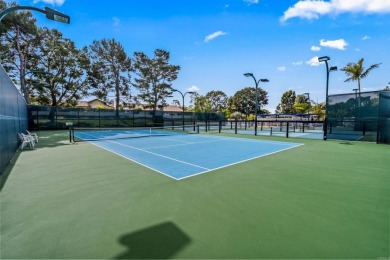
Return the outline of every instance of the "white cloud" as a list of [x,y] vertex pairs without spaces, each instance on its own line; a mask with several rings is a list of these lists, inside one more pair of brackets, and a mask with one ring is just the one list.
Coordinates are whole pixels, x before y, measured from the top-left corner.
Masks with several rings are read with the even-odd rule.
[[226,35],[227,33],[222,31],[218,31],[216,32],[211,34],[205,37],[204,42],[206,42],[206,43],[214,39],[223,35]]
[[249,4],[258,4],[259,2],[259,0],[242,0],[245,2]]
[[344,39],[332,40],[327,41],[323,39],[320,40],[320,45],[324,47],[335,48],[333,49],[345,50],[345,48],[348,44]]
[[359,48],[355,48],[355,51],[358,52],[361,50]]
[[311,49],[313,51],[320,51],[321,49],[321,47],[317,46],[312,46]]
[[318,61],[318,59],[320,57],[316,56],[314,57],[305,63],[311,66],[318,66],[322,64]]
[[299,66],[303,64],[303,61],[298,61],[296,62],[292,62],[292,65],[297,66]]
[[365,36],[361,39],[363,40],[367,40],[371,38],[369,36]]
[[281,66],[277,68],[277,70],[282,72],[286,70],[286,67],[285,66]]
[[113,25],[116,27],[120,25],[120,19],[118,17],[114,17],[112,18],[113,22]]
[[45,4],[50,4],[54,6],[62,6],[65,1],[66,0],[34,0],[33,2],[34,4],[40,2],[47,3]]
[[192,86],[191,87],[186,90],[188,91],[195,92],[199,92],[200,88],[194,85]]
[[297,17],[305,19],[318,19],[321,15],[325,15],[329,14],[331,15],[343,13],[363,13],[367,14],[380,13],[390,13],[390,0],[331,0],[326,2],[322,0],[321,1],[315,0],[300,0],[293,6],[288,8],[284,13],[283,17],[280,18],[281,22],[285,22],[289,19]]

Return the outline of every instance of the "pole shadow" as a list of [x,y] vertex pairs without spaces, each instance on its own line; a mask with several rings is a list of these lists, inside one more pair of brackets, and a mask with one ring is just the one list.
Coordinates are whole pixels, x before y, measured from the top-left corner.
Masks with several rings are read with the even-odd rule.
[[170,258],[190,243],[191,239],[177,226],[171,222],[165,222],[137,231],[121,236],[118,241],[127,248],[127,251],[112,258],[114,259],[166,259]]

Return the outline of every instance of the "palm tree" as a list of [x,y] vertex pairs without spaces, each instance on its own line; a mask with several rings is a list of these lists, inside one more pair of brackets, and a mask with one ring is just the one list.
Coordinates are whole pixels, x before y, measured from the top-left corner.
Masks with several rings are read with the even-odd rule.
[[360,85],[360,80],[364,78],[368,75],[370,71],[376,68],[378,68],[381,63],[372,65],[366,70],[365,71],[363,66],[364,58],[361,58],[357,63],[353,63],[353,62],[348,63],[346,67],[342,68],[341,71],[344,71],[349,78],[346,79],[345,82],[353,81],[357,81],[358,83],[358,91],[360,94],[361,90]]

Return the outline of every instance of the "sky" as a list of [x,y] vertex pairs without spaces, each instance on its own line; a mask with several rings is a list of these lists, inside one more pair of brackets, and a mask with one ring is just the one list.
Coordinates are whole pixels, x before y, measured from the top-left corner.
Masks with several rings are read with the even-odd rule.
[[[201,96],[212,90],[220,90],[232,97],[239,89],[255,86],[254,79],[242,76],[248,72],[253,73],[256,79],[269,79],[268,83],[260,83],[259,87],[268,92],[269,104],[264,107],[273,113],[285,91],[292,90],[297,94],[310,93],[310,99],[317,103],[325,101],[326,85],[326,69],[324,63],[318,63],[318,57],[330,56],[329,66],[345,67],[349,62],[356,62],[362,57],[366,68],[373,64],[382,63],[379,68],[372,71],[361,83],[362,91],[378,90],[390,85],[390,0],[328,0],[324,1],[292,0],[99,0],[15,0],[19,4],[42,8],[46,6],[67,14],[72,18],[70,24],[63,24],[47,20],[43,14],[33,12],[39,26],[62,31],[64,37],[72,39],[79,48],[92,44],[93,40],[114,39],[122,44],[131,58],[135,51],[140,51],[152,58],[155,49],[163,49],[169,51],[171,55],[170,64],[182,66],[177,78],[173,83],[172,87],[182,91],[197,91]],[[341,70],[329,73],[329,94],[352,93],[352,89],[357,88],[357,82],[343,82],[348,78]],[[172,99],[182,100],[180,96],[176,93]]]

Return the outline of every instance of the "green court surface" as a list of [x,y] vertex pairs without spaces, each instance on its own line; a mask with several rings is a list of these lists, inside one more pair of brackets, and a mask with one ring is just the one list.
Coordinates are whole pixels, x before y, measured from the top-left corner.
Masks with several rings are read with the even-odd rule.
[[264,259],[389,259],[390,146],[359,142],[329,141],[242,135],[246,138],[302,143],[302,146],[178,181],[88,143],[69,144],[67,132],[52,132],[39,132],[40,141],[34,151],[25,150],[19,153],[1,178],[1,224],[0,259],[146,259],[154,258],[209,259],[245,258]]

